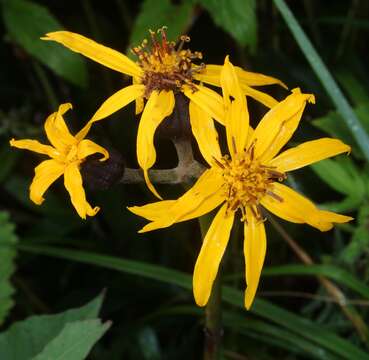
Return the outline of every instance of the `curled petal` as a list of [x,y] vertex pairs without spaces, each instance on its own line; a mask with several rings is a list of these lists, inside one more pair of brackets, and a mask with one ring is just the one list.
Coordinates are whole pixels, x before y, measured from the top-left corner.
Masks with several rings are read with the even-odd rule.
[[209,165],[212,165],[214,162],[214,158],[219,159],[221,158],[221,153],[218,140],[218,134],[215,128],[214,123],[210,115],[203,110],[197,105],[194,102],[190,101],[189,107],[190,121],[193,135],[196,139],[201,153]]
[[288,187],[279,183],[273,183],[273,187],[271,191],[274,195],[267,195],[262,198],[261,203],[265,208],[281,218],[294,223],[306,223],[322,231],[330,230],[333,226],[333,222],[341,223],[350,221],[353,218],[329,212],[320,210],[309,200],[300,194]]
[[201,85],[197,85],[195,92],[192,87],[184,86],[183,91],[185,95],[193,102],[201,108],[206,112],[213,118],[222,124],[224,124],[225,118],[224,120],[225,115],[224,110],[224,105],[222,97],[214,91]]
[[89,156],[98,153],[102,154],[103,156],[100,160],[100,161],[104,161],[108,159],[109,158],[109,154],[107,150],[94,142],[87,139],[85,139],[78,143],[77,154],[78,159],[83,160]]
[[153,166],[156,160],[156,153],[154,145],[154,135],[157,128],[164,119],[172,113],[175,102],[173,91],[153,91],[148,100],[144,110],[139,124],[137,138],[137,156],[139,165],[144,171],[145,179],[148,186],[157,197],[158,195],[148,178],[147,170]]
[[55,41],[63,45],[73,51],[81,54],[105,66],[122,73],[132,76],[141,76],[142,71],[138,65],[126,56],[119,52],[110,48],[97,43],[96,42],[76,33],[65,31],[59,31],[55,32],[46,33],[46,36],[41,38],[43,40],[50,40]]
[[241,89],[236,73],[235,69],[229,60],[227,55],[221,74],[221,83],[226,109],[226,123],[225,121],[226,128],[228,147],[231,154],[243,151],[245,147],[248,133],[249,121],[249,116],[245,97]]
[[301,168],[303,167],[322,160],[345,152],[350,152],[351,148],[347,145],[337,139],[325,138],[315,140],[306,142],[293,148],[287,150],[282,153],[270,161],[269,166],[275,166],[278,171],[282,172],[286,172]]
[[44,126],[46,134],[50,142],[55,148],[61,152],[65,152],[71,146],[76,143],[76,139],[71,135],[65,123],[63,116],[73,106],[69,103],[66,103],[59,106],[58,111],[50,115],[47,119]]
[[207,303],[210,296],[213,283],[215,279],[224,253],[229,240],[230,234],[234,219],[234,212],[227,213],[227,204],[224,204],[217,213],[209,228],[205,237],[198,257],[195,265],[193,277],[193,290],[196,303],[200,306],[205,306]]
[[71,201],[78,214],[81,218],[86,219],[86,215],[90,216],[94,216],[99,211],[99,207],[92,208],[86,199],[85,192],[83,186],[82,177],[79,170],[77,163],[70,163],[66,168],[64,174],[64,183],[65,187],[70,195]]
[[269,108],[272,108],[278,104],[278,101],[276,100],[271,96],[266,93],[263,92],[246,85],[242,85],[242,90],[245,95],[250,97],[256,100],[264,105]]
[[76,136],[77,140],[82,140],[86,136],[94,122],[101,120],[109,116],[127,105],[136,99],[143,95],[145,89],[144,85],[131,85],[120,90],[107,99],[100,107],[93,116],[83,128],[79,132]]
[[290,95],[267,112],[256,128],[253,134],[253,141],[255,141],[255,156],[261,160],[266,161],[272,159],[289,140],[291,138],[299,124],[303,112],[307,102],[314,102],[314,96],[310,94],[302,94],[299,89],[294,89]]
[[251,210],[247,207],[246,212],[246,222],[244,222],[244,252],[246,268],[246,281],[247,287],[245,293],[245,306],[247,310],[249,310],[253,302],[258,286],[262,268],[263,266],[266,253],[266,236],[264,224],[262,221],[256,219]]
[[35,204],[40,205],[45,200],[43,196],[45,192],[50,186],[54,182],[64,173],[65,165],[54,160],[47,160],[40,163],[35,169],[35,175],[32,182],[30,186],[30,198]]
[[[138,215],[153,221],[139,231],[141,233],[167,227],[174,223],[195,218],[211,211],[218,206],[224,201],[224,194],[222,190],[223,179],[215,170],[211,169],[204,172],[190,190],[189,190],[182,196],[173,202],[159,202],[164,204],[162,205],[149,204],[141,207],[132,207],[127,209]],[[153,212],[157,210],[157,215]],[[166,209],[164,205],[168,205]]]
[[25,140],[19,140],[11,139],[9,142],[12,147],[15,147],[21,149],[25,149],[38,153],[47,155],[52,158],[56,157],[60,154],[59,153],[56,149],[51,146],[42,144],[35,140],[23,139]]

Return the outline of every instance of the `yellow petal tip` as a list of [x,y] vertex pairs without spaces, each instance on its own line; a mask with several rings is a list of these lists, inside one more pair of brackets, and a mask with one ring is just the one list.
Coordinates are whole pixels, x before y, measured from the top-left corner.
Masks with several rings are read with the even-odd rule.
[[144,173],[144,177],[146,184],[149,189],[158,199],[163,200],[163,199],[159,194],[151,182],[148,175],[148,169],[143,169]]

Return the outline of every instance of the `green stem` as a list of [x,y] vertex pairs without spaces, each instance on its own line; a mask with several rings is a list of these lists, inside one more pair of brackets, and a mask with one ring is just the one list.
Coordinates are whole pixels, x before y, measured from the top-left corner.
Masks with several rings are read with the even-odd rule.
[[51,84],[48,79],[46,74],[43,68],[37,61],[33,61],[33,67],[35,71],[36,75],[40,82],[43,88],[49,103],[50,110],[53,111],[58,108],[58,100],[56,95]]
[[[222,325],[222,315],[221,300],[222,296],[221,287],[222,287],[221,280],[221,275],[219,272],[213,284],[211,295],[205,309],[205,326],[204,330],[205,334],[204,349],[204,360],[216,360],[220,359],[221,341],[223,332]],[[211,217],[205,215],[199,219],[202,238],[204,238],[209,226]]]
[[324,63],[308,38],[304,32],[291,11],[286,4],[284,0],[274,0],[275,4],[285,21],[300,48],[324,87],[338,111],[341,115],[348,128],[352,133],[364,155],[369,162],[369,137],[357,117],[349,103]]

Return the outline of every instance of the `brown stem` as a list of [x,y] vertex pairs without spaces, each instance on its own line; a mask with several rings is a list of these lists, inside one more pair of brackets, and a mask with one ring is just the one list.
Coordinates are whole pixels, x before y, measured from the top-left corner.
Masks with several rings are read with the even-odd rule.
[[[191,143],[188,139],[175,139],[173,142],[177,152],[178,159],[178,163],[177,167],[170,169],[154,169],[149,171],[150,180],[154,183],[163,184],[180,184],[193,182],[195,180],[203,173],[206,168],[200,163],[194,159]],[[135,183],[145,183],[142,170],[138,169],[126,168],[121,182],[130,184]]]

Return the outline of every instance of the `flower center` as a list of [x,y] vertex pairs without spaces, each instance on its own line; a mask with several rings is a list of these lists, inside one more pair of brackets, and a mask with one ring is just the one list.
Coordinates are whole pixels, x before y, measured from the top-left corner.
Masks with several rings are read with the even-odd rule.
[[78,158],[78,148],[77,144],[75,144],[71,146],[65,158],[65,162],[68,163],[76,162],[77,161],[81,161]]
[[243,216],[241,220],[245,220],[246,207],[249,206],[254,215],[258,220],[262,220],[262,217],[259,206],[259,202],[265,195],[269,195],[279,201],[284,201],[279,196],[273,193],[273,183],[277,180],[281,181],[285,179],[286,175],[277,171],[272,167],[265,166],[254,158],[254,145],[251,145],[249,149],[241,153],[237,153],[231,158],[227,155],[223,157],[220,161],[216,161],[221,170],[224,181],[224,189],[228,207],[226,211],[237,211],[239,208]]
[[[199,52],[192,52],[188,49],[184,50],[182,49],[185,42],[190,42],[189,36],[181,36],[178,45],[174,42],[169,42],[166,37],[165,28],[163,27],[156,32],[150,31],[151,39],[151,47],[147,48],[148,42],[146,39],[142,42],[141,46],[135,47],[131,50],[138,58],[138,64],[143,70],[144,74],[140,81],[146,86],[145,98],[149,96],[153,90],[179,91],[184,84],[192,85],[193,73],[201,71],[206,66],[203,64],[199,65],[195,65],[191,62],[195,59],[202,59],[202,54]],[[157,40],[157,34],[161,34],[161,39]]]

